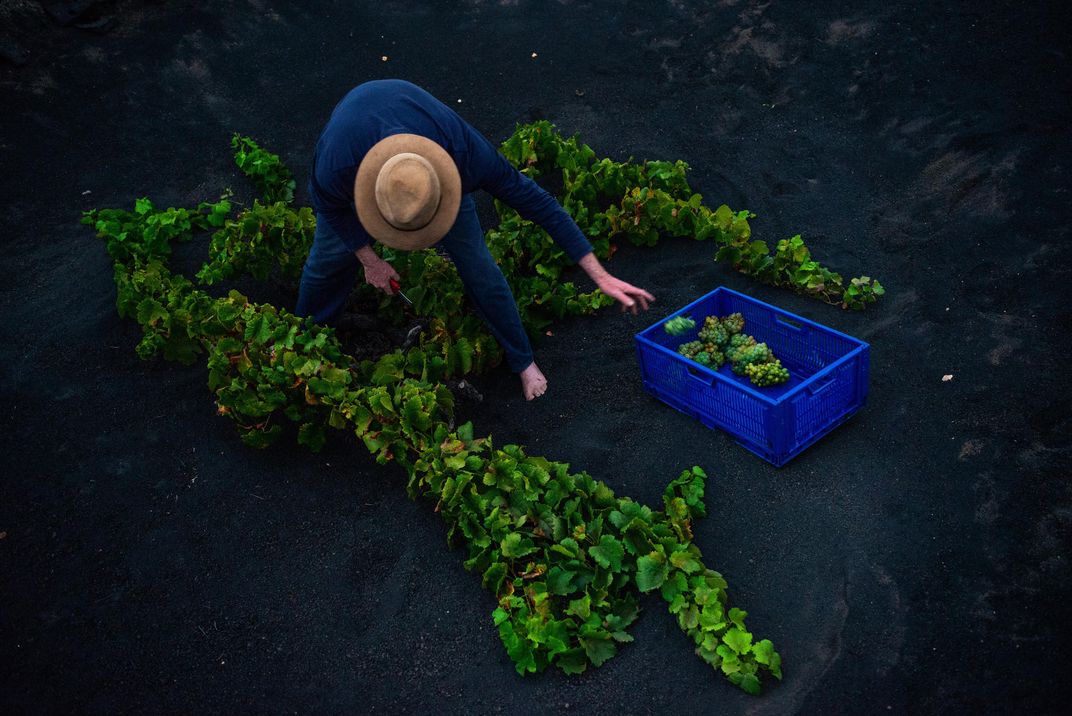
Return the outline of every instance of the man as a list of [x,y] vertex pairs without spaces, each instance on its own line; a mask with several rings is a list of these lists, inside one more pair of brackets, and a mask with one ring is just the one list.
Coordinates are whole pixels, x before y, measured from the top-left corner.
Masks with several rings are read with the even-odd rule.
[[531,400],[546,392],[547,380],[536,364],[511,291],[487,248],[471,194],[481,188],[517,210],[520,215],[541,225],[564,251],[583,268],[601,290],[635,313],[655,299],[650,293],[611,276],[598,262],[579,227],[552,196],[514,168],[485,138],[448,107],[420,88],[399,79],[365,82],[348,93],[335,108],[316,145],[309,188],[317,218],[314,243],[303,270],[296,312],[330,325],[339,319],[361,266],[367,283],[389,294],[397,273],[370,248],[372,238],[396,249],[415,250],[440,244],[451,258],[475,308],[504,350],[509,369],[519,374],[525,399]]

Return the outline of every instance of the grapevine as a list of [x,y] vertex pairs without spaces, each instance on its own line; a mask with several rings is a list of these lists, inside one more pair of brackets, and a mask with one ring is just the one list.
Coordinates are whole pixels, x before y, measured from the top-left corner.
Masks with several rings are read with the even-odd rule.
[[[216,298],[167,267],[171,242],[191,239],[195,231],[213,231],[209,260],[197,278],[206,285],[246,272],[263,278],[275,262],[282,273],[293,275],[309,248],[313,228],[306,210],[289,206],[289,172],[251,140],[236,137],[237,161],[258,183],[265,200],[231,218],[232,204],[227,196],[191,209],[159,209],[139,198],[133,211],[103,209],[87,212],[82,221],[94,227],[113,260],[119,315],[136,319],[144,331],[137,353],[190,363],[205,354],[217,411],[235,422],[245,443],[262,448],[282,435],[284,421],[296,424],[298,442],[319,451],[331,430],[351,433],[381,463],[396,462],[407,471],[409,496],[429,500],[446,523],[448,540],[465,548],[465,565],[498,600],[492,619],[519,674],[555,666],[570,674],[601,665],[632,639],[627,630],[638,615],[637,593],[658,592],[702,659],[744,691],[758,694],[764,674],[781,678],[780,657],[769,640],[754,640],[745,623],[746,612],[728,604],[726,580],[706,565],[693,539],[694,520],[707,514],[703,500],[706,475],[698,466],[684,471],[667,486],[658,511],[616,494],[603,482],[510,444],[496,448],[489,438],[476,437],[471,423],[453,428],[453,395],[441,382],[445,377],[486,370],[501,358],[497,347],[472,316],[446,308],[461,297],[460,281],[448,262],[431,252],[385,253],[400,269],[418,313],[433,318],[419,345],[359,363],[346,354],[332,330],[270,305],[253,303],[235,290]],[[608,301],[600,292],[584,294],[560,277],[565,260],[543,232],[504,210],[503,224],[489,234],[489,245],[510,276],[530,331],[559,316],[588,313]],[[619,165],[604,160],[568,189],[572,212],[598,216],[585,191],[631,194],[634,180],[658,191],[681,191],[682,166],[655,162]],[[526,144],[542,126],[521,127],[503,148],[522,148],[530,170],[550,160],[546,145]],[[396,306],[384,305],[385,320],[400,319]],[[572,154],[562,150],[552,159],[569,167]],[[582,145],[553,138],[583,155]]]
[[[639,246],[654,246],[663,235],[713,241],[719,247],[714,258],[759,281],[792,290],[844,308],[861,310],[886,293],[880,281],[864,275],[845,282],[842,276],[815,261],[800,235],[779,241],[772,253],[765,241],[753,240],[749,221],[756,214],[722,205],[713,210],[704,205],[700,194],[693,193],[686,179],[687,164],[680,161],[614,162],[608,159],[596,159],[594,151],[575,137],[563,138],[550,122],[542,121],[519,127],[503,146],[504,155],[529,175],[537,177],[557,171],[563,184],[562,204],[589,237],[599,258],[609,258],[615,250],[613,241],[619,237]],[[537,249],[524,260],[531,266],[542,264],[556,274],[565,265],[563,254],[540,229],[533,238],[522,237],[526,251]],[[511,239],[526,222],[516,222],[517,213],[500,205],[504,220],[502,238]]]

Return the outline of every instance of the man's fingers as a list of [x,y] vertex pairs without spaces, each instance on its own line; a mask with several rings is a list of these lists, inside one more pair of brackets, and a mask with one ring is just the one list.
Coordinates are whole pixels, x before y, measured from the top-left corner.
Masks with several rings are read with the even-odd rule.
[[633,287],[631,285],[629,293],[639,302],[642,309],[646,311],[649,307],[648,302],[654,300],[653,296],[645,290]]
[[629,311],[635,316],[638,312],[638,302],[641,309],[645,311],[649,309],[649,302],[655,301],[655,297],[647,291],[618,280],[619,285],[603,288],[604,293],[615,299],[620,303],[622,312]]
[[655,301],[655,297],[647,291],[639,287],[631,286],[630,288],[632,294],[647,301]]
[[628,310],[635,315],[637,312],[636,303],[625,290],[614,290],[611,294],[613,298],[617,300],[621,305],[621,311],[624,312]]

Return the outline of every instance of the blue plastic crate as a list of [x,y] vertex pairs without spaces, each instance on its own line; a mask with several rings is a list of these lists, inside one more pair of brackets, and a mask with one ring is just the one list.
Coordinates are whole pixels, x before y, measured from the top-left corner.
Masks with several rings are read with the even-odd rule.
[[[667,404],[699,420],[707,427],[719,428],[733,435],[744,447],[780,467],[850,417],[867,402],[869,367],[869,344],[725,287],[720,287],[636,335],[637,352],[645,389]],[[738,311],[745,319],[744,332],[767,344],[791,375],[788,383],[764,388],[754,387],[746,376],[735,376],[728,364],[716,371],[700,365],[675,352],[680,343],[697,339],[704,317],[711,315],[724,316]],[[668,335],[663,327],[667,319],[688,314],[698,323],[691,332],[677,336]]]

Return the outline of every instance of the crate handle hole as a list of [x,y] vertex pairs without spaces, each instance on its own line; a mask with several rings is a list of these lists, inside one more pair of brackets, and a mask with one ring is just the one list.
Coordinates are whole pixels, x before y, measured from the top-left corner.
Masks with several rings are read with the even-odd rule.
[[812,385],[808,387],[809,394],[813,396],[818,395],[826,390],[836,382],[836,379],[834,375],[829,375],[820,382]]
[[707,386],[711,386],[714,382],[715,378],[712,375],[690,365],[685,367],[690,377],[695,380],[702,383]]
[[792,320],[783,318],[781,316],[775,315],[775,322],[782,326],[798,332],[804,330],[804,326]]

